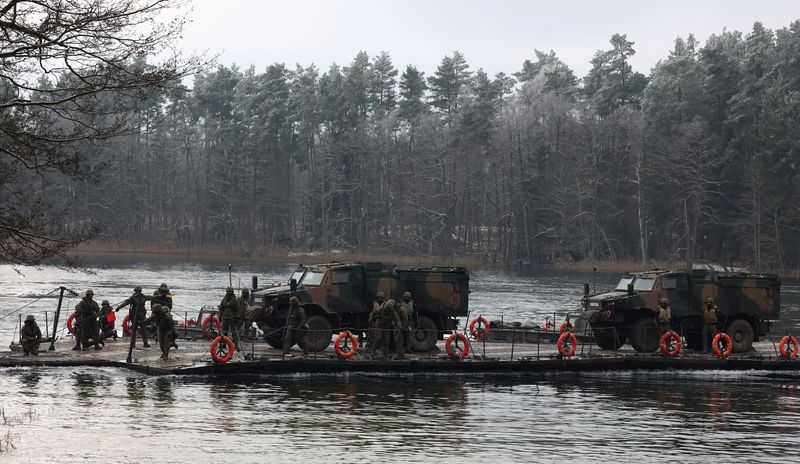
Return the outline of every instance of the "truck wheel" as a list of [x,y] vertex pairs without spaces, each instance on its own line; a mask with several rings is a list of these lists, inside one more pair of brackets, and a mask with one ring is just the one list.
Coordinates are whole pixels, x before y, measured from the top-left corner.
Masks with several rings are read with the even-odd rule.
[[615,331],[610,328],[602,328],[594,332],[595,340],[597,344],[601,349],[610,350],[615,350],[621,347],[625,344],[627,338],[625,333],[619,330]]
[[634,323],[629,333],[630,342],[633,348],[638,352],[650,353],[656,351],[659,347],[659,328],[653,319],[649,318],[643,318]]
[[426,352],[431,351],[436,344],[438,332],[438,329],[435,323],[429,318],[425,316],[420,316],[417,321],[416,327],[412,336],[411,343],[412,350],[416,352]]
[[307,319],[308,331],[306,336],[307,344],[306,348],[312,352],[320,352],[325,350],[330,345],[332,336],[332,328],[330,323],[324,316],[316,315]]
[[283,349],[283,327],[282,325],[279,330],[265,323],[259,325],[259,329],[264,333],[264,338],[268,345],[273,348],[279,349]]
[[728,335],[731,337],[733,346],[733,351],[739,353],[746,352],[751,349],[754,339],[754,332],[753,328],[749,322],[743,319],[737,319],[728,324],[727,331]]

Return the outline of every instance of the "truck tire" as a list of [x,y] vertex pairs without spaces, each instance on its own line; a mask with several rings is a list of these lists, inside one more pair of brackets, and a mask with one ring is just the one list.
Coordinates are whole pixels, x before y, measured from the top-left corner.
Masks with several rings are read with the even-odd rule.
[[659,328],[652,318],[644,318],[635,322],[631,328],[628,335],[631,345],[637,352],[650,353],[656,351],[659,347]]
[[623,331],[619,330],[612,330],[612,327],[602,327],[594,330],[594,335],[596,343],[601,349],[608,350],[615,350],[621,347],[625,344],[627,337]]
[[435,323],[429,318],[425,316],[420,316],[417,321],[411,340],[411,346],[413,351],[418,352],[430,352],[436,344],[438,332],[438,329]]
[[320,315],[316,315],[308,318],[306,323],[308,327],[306,336],[307,344],[306,348],[312,352],[320,352],[325,350],[330,345],[332,337],[332,328],[328,319]]
[[264,338],[268,345],[273,348],[279,349],[283,349],[283,325],[279,330],[266,323],[259,324],[259,328],[264,334]]
[[726,331],[732,339],[733,348],[733,352],[740,353],[749,351],[751,349],[754,339],[754,330],[751,324],[746,319],[736,319],[729,323]]

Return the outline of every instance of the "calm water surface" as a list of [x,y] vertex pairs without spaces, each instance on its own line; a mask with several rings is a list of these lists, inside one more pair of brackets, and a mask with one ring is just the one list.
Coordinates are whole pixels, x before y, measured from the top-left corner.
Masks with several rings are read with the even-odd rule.
[[[147,377],[115,369],[0,369],[0,430],[2,462],[149,463],[378,461],[383,462],[511,462],[656,462],[799,462],[800,450],[800,372],[776,379],[762,372],[734,373],[704,372],[629,372],[600,374],[505,377],[423,376],[388,377],[383,375],[252,377],[218,380],[210,378]],[[55,308],[56,298],[39,298],[61,284],[79,291],[90,285],[99,298],[119,302],[138,284],[151,290],[165,280],[176,294],[176,310],[195,314],[203,304],[217,304],[228,282],[227,267],[212,264],[114,263],[91,277],[48,268],[20,273],[0,266],[0,343],[5,346],[14,335],[18,308],[41,319]],[[479,270],[472,273],[472,313],[509,320],[540,321],[552,313],[575,309],[583,281],[592,281],[591,274],[527,274]],[[249,284],[251,274],[258,274],[260,282],[285,281],[293,266],[252,265],[235,268],[234,283]],[[777,331],[796,331],[800,298],[797,282],[784,281],[782,316]],[[598,287],[610,286],[618,276],[599,274]],[[78,300],[74,298],[64,303],[71,309]]]

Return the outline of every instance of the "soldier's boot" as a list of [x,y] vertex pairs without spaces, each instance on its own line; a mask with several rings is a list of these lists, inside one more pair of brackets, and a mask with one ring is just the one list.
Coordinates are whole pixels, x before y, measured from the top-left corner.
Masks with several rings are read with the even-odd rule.
[[[102,348],[101,344],[102,342],[103,341],[99,341],[95,343],[94,348],[96,350],[101,350]],[[104,347],[104,344],[103,345]]]
[[82,349],[80,341],[77,341],[75,346],[71,349],[73,350],[77,350],[78,351]]
[[115,341],[118,337],[117,332],[115,329],[112,336]]

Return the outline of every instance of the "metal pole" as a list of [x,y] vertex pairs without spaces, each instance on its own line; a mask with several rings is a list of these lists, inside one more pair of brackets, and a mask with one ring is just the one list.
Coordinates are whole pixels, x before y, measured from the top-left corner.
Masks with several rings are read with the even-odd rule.
[[229,284],[232,288],[232,264],[230,264],[228,265],[229,275]]
[[54,351],[55,349],[54,345],[57,331],[58,321],[60,317],[60,313],[62,305],[64,292],[66,289],[64,286],[59,287],[60,293],[55,317],[54,318],[54,324],[52,334],[51,343],[48,349],[50,351]]
[[513,361],[514,350],[515,346],[516,331],[516,327],[515,326],[512,330],[512,342],[511,357],[510,361]]
[[[138,326],[139,307],[141,302],[143,307],[143,301],[141,301],[141,294],[137,300],[134,304],[133,316],[131,322],[131,332],[129,348],[126,363],[132,363],[132,353],[135,346],[137,335],[139,324]],[[142,330],[146,330],[143,327]]]
[[[21,338],[22,320],[22,316],[21,312],[19,313],[18,314],[18,330]],[[12,341],[13,343],[13,340]]]
[[488,328],[487,326],[484,330],[483,337],[482,336],[483,340],[483,361],[487,360],[486,359],[486,340],[488,332]]
[[540,356],[540,346],[541,336],[541,332],[538,332],[537,335],[537,360],[539,360]]
[[45,311],[45,320],[46,338],[49,338],[49,328],[48,313],[49,312]]
[[184,324],[184,339],[188,339],[188,311],[185,311]]

